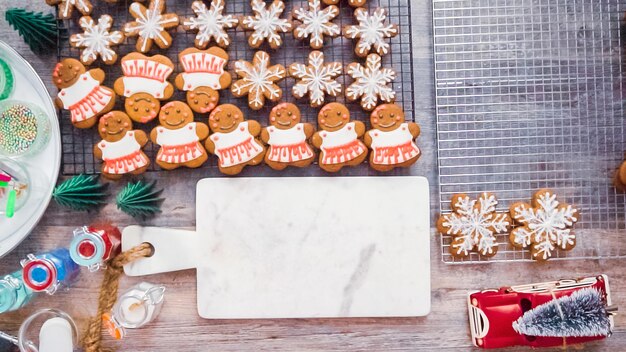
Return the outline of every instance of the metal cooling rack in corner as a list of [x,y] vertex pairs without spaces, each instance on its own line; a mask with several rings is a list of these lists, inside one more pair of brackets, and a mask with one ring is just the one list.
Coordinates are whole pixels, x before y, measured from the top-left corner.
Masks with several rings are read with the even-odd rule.
[[[401,34],[390,40],[390,53],[383,58],[383,65],[394,68],[398,76],[392,85],[397,95],[397,103],[403,106],[407,118],[413,119],[414,113],[412,52],[410,9],[410,0],[369,0],[367,6],[371,9],[381,7],[388,10],[388,20],[398,25]],[[62,111],[60,115],[63,149],[62,174],[99,173],[100,162],[93,158],[92,147],[99,139],[96,129],[80,130],[73,127],[66,112]],[[266,44],[259,49],[270,53],[272,63],[286,66],[295,62],[305,62],[311,49],[307,42],[296,41],[291,33],[283,35],[283,46],[276,50],[271,50]],[[327,60],[341,62],[345,65],[351,62],[360,61],[354,54],[354,41],[341,37],[331,39],[327,37],[323,50]],[[126,22],[134,20],[127,11],[132,1],[122,0],[117,3],[99,1],[92,14],[93,19],[107,13],[114,18],[113,30],[119,30]],[[230,56],[229,71],[234,77],[233,64],[237,59],[251,60],[255,51],[247,45],[247,33],[238,28],[229,32],[232,42],[227,52]],[[72,20],[59,21],[60,38],[58,58],[62,59],[68,57],[79,57],[80,50],[70,47],[68,38],[71,34],[83,32],[77,23],[79,16],[77,12]],[[288,169],[280,172],[274,171],[265,166],[246,167],[242,176],[311,176],[326,175],[316,164],[303,169]],[[153,49],[147,55],[162,54],[167,56],[178,66],[178,52],[194,45],[195,33],[183,31],[180,27],[173,34],[173,46],[167,50]],[[275,104],[268,102],[262,110],[254,112],[247,107],[247,100],[233,97],[229,90],[222,90],[220,94],[220,103],[232,103],[240,107],[247,118],[256,120],[266,126],[268,113]],[[296,100],[292,97],[291,90],[294,80],[288,77],[279,84],[283,91],[283,101],[296,103],[301,109],[303,122],[316,123],[318,109],[310,108],[306,99]],[[190,17],[194,15],[191,9],[192,0],[167,0],[167,12],[174,12],[181,17]],[[251,11],[249,0],[228,0],[226,4],[225,13],[237,15],[249,15]],[[106,74],[105,85],[110,87],[121,73],[119,61],[110,67],[98,61],[88,68],[102,68]],[[341,26],[354,23],[353,9],[345,1],[339,3],[340,13],[334,22]],[[215,156],[210,156],[209,160],[201,169],[202,177],[220,177]],[[344,168],[338,175],[368,175],[377,173],[369,168],[367,163],[354,168]],[[349,103],[353,119],[363,121],[369,126],[369,115],[356,103]],[[120,58],[135,50],[136,38],[128,38],[116,48]],[[305,0],[286,1],[285,17],[291,14],[293,8],[307,5]],[[157,150],[150,142],[145,151],[153,161]],[[338,80],[344,87],[352,81],[345,74]],[[156,120],[143,126],[134,126],[148,131],[155,126]],[[402,175],[409,174],[410,170],[395,170],[389,174]],[[184,94],[177,91],[171,100],[184,100]],[[114,109],[123,110],[123,99],[119,98]],[[345,102],[343,96],[335,99],[327,97],[328,101]],[[207,116],[196,115],[196,121],[206,121]],[[172,80],[179,71],[177,67],[170,78]],[[158,171],[158,167],[153,165],[151,171]],[[191,172],[187,170],[176,170],[171,172]]]
[[[578,245],[570,252],[557,252],[556,259],[626,258],[626,246],[621,239],[625,229],[625,197],[611,186],[613,174],[623,159],[625,150],[622,21],[626,7],[625,0],[586,1],[580,0],[433,0],[433,20],[440,199],[440,212],[449,212],[449,200],[454,193],[467,193],[473,196],[485,191],[495,193],[500,200],[500,210],[506,210],[513,201],[528,200],[536,189],[552,188],[561,199],[581,208],[582,218],[576,227]],[[489,259],[474,254],[463,260],[453,258],[448,251],[451,239],[442,235],[441,250],[443,261],[447,263],[465,263],[530,260],[530,252],[513,248],[508,242],[508,235],[500,235],[498,255]]]

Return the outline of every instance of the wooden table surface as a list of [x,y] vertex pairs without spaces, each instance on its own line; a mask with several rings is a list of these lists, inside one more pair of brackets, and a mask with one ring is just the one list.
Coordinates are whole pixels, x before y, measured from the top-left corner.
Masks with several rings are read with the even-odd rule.
[[[130,332],[122,343],[105,338],[105,346],[122,351],[237,351],[281,350],[286,351],[471,351],[465,299],[469,290],[599,274],[604,273],[610,276],[614,304],[626,308],[626,260],[603,260],[536,263],[497,263],[486,265],[445,265],[441,260],[439,241],[433,230],[431,245],[432,311],[428,316],[420,318],[356,319],[309,319],[213,321],[200,319],[196,311],[195,271],[187,271],[148,277],[148,281],[163,283],[168,287],[166,303],[158,320],[146,328]],[[415,105],[422,131],[419,143],[425,155],[416,168],[415,174],[427,176],[431,183],[431,204],[437,206],[436,154],[434,109],[431,18],[430,1],[421,0],[413,4],[414,46],[416,80]],[[96,214],[76,214],[51,204],[46,214],[32,234],[10,254],[0,259],[0,272],[5,273],[16,268],[17,262],[28,254],[67,245],[73,228],[94,221],[113,221],[123,227],[137,222],[123,215],[109,204]],[[51,296],[41,296],[20,311],[0,315],[0,330],[14,334],[24,318],[37,309],[47,307],[59,308],[71,314],[81,327],[96,308],[97,293],[102,276],[100,272],[92,274],[85,271],[71,291]],[[173,227],[190,228],[195,227],[194,197],[195,182],[202,176],[193,170],[158,174],[159,183],[165,190],[166,201],[161,215],[145,224]],[[0,38],[13,46],[32,64],[47,84],[52,95],[57,91],[49,84],[51,70],[56,61],[56,56],[35,56],[2,18],[0,24]],[[616,328],[611,338],[583,346],[586,351],[626,351],[626,316],[618,315],[615,320]],[[11,7],[26,7],[32,10],[51,11],[42,0],[34,3],[20,0],[1,0],[0,13]],[[121,284],[122,290],[141,279],[124,277]],[[118,191],[119,185],[112,185],[111,192]],[[0,344],[0,352],[11,349]],[[156,177],[157,173],[150,173],[148,179]]]

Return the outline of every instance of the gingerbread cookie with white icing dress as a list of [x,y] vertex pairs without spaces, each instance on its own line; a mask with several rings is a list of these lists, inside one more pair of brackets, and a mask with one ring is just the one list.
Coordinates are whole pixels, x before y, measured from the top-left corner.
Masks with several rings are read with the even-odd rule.
[[259,123],[253,120],[245,120],[242,111],[234,105],[230,104],[223,104],[215,108],[211,113],[209,119],[209,127],[212,133],[207,139],[205,143],[206,148],[211,154],[215,154],[219,160],[218,166],[220,171],[227,175],[235,175],[240,173],[246,165],[257,165],[263,162],[266,150],[262,142],[257,138],[261,132],[261,127]]
[[345,105],[338,103],[331,103],[324,106],[318,114],[318,124],[319,130],[312,137],[312,144],[321,151],[319,159],[319,166],[324,170],[328,172],[336,172],[345,166],[355,166],[363,162],[366,158],[368,153],[368,149],[360,139],[365,133],[365,125],[359,121],[350,121],[350,113]]
[[160,125],[156,127],[151,131],[150,138],[153,143],[161,147],[158,152],[156,158],[156,163],[162,168],[168,170],[174,169],[182,166],[190,168],[196,168],[201,166],[209,158],[201,142],[207,138],[209,134],[209,130],[206,124],[193,121],[193,113],[190,107],[185,103],[178,101],[172,101],[163,106],[159,114],[159,121]]
[[96,158],[103,160],[102,169],[102,175],[106,178],[113,180],[118,180],[127,174],[137,175],[145,172],[150,165],[150,161],[142,149],[148,141],[147,135],[142,130],[133,130],[132,120],[123,111],[112,111],[103,116],[99,121],[98,130],[102,140],[94,146],[93,152]]
[[98,121],[98,117],[110,111],[114,106],[116,97],[114,91],[107,87],[101,85],[105,78],[105,74],[103,70],[99,69],[92,69],[87,71],[85,67],[80,61],[70,58],[66,58],[56,65],[52,74],[54,85],[60,90],[55,100],[57,107],[70,111],[72,124],[78,128],[89,128],[95,125]]
[[231,75],[225,70],[229,57],[227,53],[222,49],[218,47],[212,47],[206,50],[201,50],[194,48],[189,48],[184,50],[179,54],[179,58],[183,71],[175,77],[175,84],[178,89],[187,92],[186,97],[187,102],[193,111],[200,113],[207,113],[214,109],[218,104],[219,100],[219,95],[218,91],[229,87],[232,80]]
[[270,126],[263,128],[261,135],[262,141],[269,146],[265,157],[265,163],[273,169],[278,170],[284,170],[287,166],[304,167],[309,166],[315,158],[315,154],[312,147],[308,144],[307,140],[314,134],[315,128],[310,123],[301,123],[301,113],[297,106],[291,103],[281,103],[273,108],[270,113]]
[[114,90],[118,95],[126,97],[125,104],[125,111],[134,122],[146,123],[157,117],[161,106],[160,101],[169,99],[173,95],[174,89],[173,85],[167,80],[174,69],[174,65],[170,59],[161,55],[156,55],[149,57],[139,53],[134,52],[124,56],[121,60],[121,64],[123,76],[117,79],[114,84]]
[[365,133],[364,142],[371,150],[369,159],[369,163],[372,168],[378,171],[389,171],[396,167],[407,167],[414,164],[418,160],[421,155],[420,149],[416,146],[415,139],[420,135],[420,128],[415,122],[405,122],[405,118],[404,113],[401,107],[395,104],[383,104],[374,110],[370,117],[370,121],[373,128]]

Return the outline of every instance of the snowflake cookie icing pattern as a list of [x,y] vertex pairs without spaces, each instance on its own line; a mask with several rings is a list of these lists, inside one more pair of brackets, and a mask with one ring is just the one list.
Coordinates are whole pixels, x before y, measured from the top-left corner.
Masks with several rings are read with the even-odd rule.
[[323,47],[324,40],[324,36],[336,37],[340,34],[341,30],[337,24],[330,22],[339,15],[339,10],[337,6],[331,5],[322,10],[320,0],[309,0],[309,9],[301,8],[295,9],[293,13],[295,18],[302,23],[294,29],[294,37],[299,40],[310,38],[310,46],[314,49],[319,49]]
[[58,17],[61,19],[71,19],[74,8],[76,8],[80,13],[84,15],[88,15],[92,13],[93,6],[89,0],[46,0],[46,3],[51,6],[58,5]]
[[358,63],[351,63],[347,68],[347,74],[351,76],[355,81],[346,89],[346,96],[349,101],[355,101],[360,98],[363,109],[370,111],[376,107],[379,99],[387,103],[392,103],[395,99],[395,92],[388,84],[395,80],[396,74],[394,70],[386,68],[382,68],[381,57],[376,54],[371,54],[367,56],[365,67]]
[[441,234],[454,236],[449,248],[450,253],[455,257],[467,257],[470,252],[475,250],[482,255],[490,257],[497,253],[498,245],[495,234],[508,233],[512,223],[508,213],[496,213],[497,199],[493,194],[483,193],[475,200],[464,194],[454,194],[451,200],[452,213],[441,215],[437,223],[437,229]]
[[110,32],[113,21],[112,17],[108,15],[104,15],[99,18],[97,24],[90,16],[83,16],[79,21],[79,25],[84,29],[84,33],[80,34],[75,34],[70,37],[70,44],[74,47],[79,48],[83,48],[80,58],[81,62],[86,65],[91,65],[99,55],[106,64],[112,64],[116,62],[118,56],[111,46],[120,44],[124,39],[123,33],[119,31]]
[[203,49],[207,47],[212,39],[221,47],[225,48],[229,46],[230,42],[229,36],[226,32],[226,29],[234,28],[239,23],[239,19],[232,15],[223,15],[225,0],[213,0],[209,8],[201,1],[194,1],[192,4],[192,9],[197,16],[184,19],[182,24],[184,29],[190,31],[197,31],[195,42],[196,47]]
[[179,23],[179,19],[177,15],[173,13],[164,14],[165,8],[165,0],[151,0],[150,4],[148,8],[137,2],[132,3],[129,10],[135,21],[127,23],[124,27],[124,31],[127,36],[138,36],[136,47],[137,51],[144,53],[148,52],[155,42],[160,49],[165,49],[170,47],[172,43],[172,36],[165,30],[177,27]]
[[266,98],[272,101],[277,101],[281,99],[282,95],[282,89],[278,86],[275,83],[285,78],[286,72],[285,67],[279,64],[270,66],[270,56],[265,52],[259,51],[255,53],[252,63],[242,60],[235,62],[235,71],[241,78],[232,84],[231,89],[234,96],[241,97],[248,94],[248,104],[251,109],[258,110],[264,106]]
[[372,49],[380,55],[384,55],[388,53],[390,48],[389,44],[386,42],[386,38],[395,37],[399,32],[397,25],[393,24],[385,25],[386,15],[386,11],[381,8],[376,9],[371,16],[365,8],[357,8],[354,13],[355,17],[359,24],[346,26],[344,29],[344,36],[349,39],[358,39],[355,49],[356,56],[363,57],[368,55]]
[[549,190],[540,190],[533,195],[531,204],[520,202],[514,203],[510,208],[510,213],[515,222],[523,226],[513,229],[509,237],[511,244],[519,248],[531,247],[531,257],[536,260],[543,261],[549,259],[557,248],[564,250],[570,250],[576,246],[576,238],[571,228],[579,220],[579,210],[567,204],[558,202],[556,194]]
[[272,49],[276,49],[282,45],[282,39],[280,34],[292,31],[292,23],[285,19],[281,19],[280,16],[283,12],[285,8],[284,2],[279,0],[274,0],[271,4],[267,5],[263,0],[251,0],[251,6],[255,16],[247,16],[242,19],[241,24],[244,29],[254,31],[250,36],[248,40],[250,47],[255,48],[259,48],[266,39]]
[[297,98],[301,98],[307,94],[310,96],[310,102],[312,107],[318,107],[324,104],[325,100],[325,93],[336,97],[341,91],[341,85],[334,79],[342,73],[342,64],[337,62],[327,63],[324,62],[324,54],[319,51],[312,51],[309,55],[308,59],[309,65],[307,66],[303,64],[295,63],[289,66],[289,74],[298,80],[292,89],[293,95]]

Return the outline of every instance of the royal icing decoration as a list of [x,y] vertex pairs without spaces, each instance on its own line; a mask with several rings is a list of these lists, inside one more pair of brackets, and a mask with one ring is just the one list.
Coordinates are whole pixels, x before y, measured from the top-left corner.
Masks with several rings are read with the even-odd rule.
[[150,163],[141,149],[141,145],[136,141],[134,131],[128,131],[120,141],[112,142],[103,140],[98,145],[102,152],[102,158],[104,162],[103,168],[103,172],[112,175],[121,175],[132,172],[146,166]]
[[384,131],[377,129],[373,129],[367,132],[372,140],[371,146],[372,150],[372,162],[383,165],[396,165],[402,163],[420,155],[420,151],[415,143],[412,135],[409,130],[408,123],[402,123],[399,128],[391,131]]
[[395,98],[395,92],[388,84],[395,80],[396,74],[392,69],[382,68],[381,57],[375,54],[370,54],[367,57],[365,67],[358,63],[351,63],[347,68],[347,74],[351,76],[355,81],[346,89],[346,97],[351,101],[361,99],[361,105],[364,109],[369,111],[375,108],[379,99],[385,102],[393,102]]
[[329,165],[344,163],[355,159],[367,151],[366,147],[359,139],[355,127],[355,122],[349,122],[340,129],[336,131],[320,131],[319,134],[322,140],[321,148],[322,152],[322,158],[321,163]]
[[60,90],[57,97],[62,101],[64,109],[70,110],[71,114],[71,119],[73,123],[84,121],[97,116],[109,103],[113,98],[113,92],[101,86],[99,81],[93,78],[88,71],[79,76],[76,82],[71,86]]
[[84,15],[88,15],[91,13],[93,6],[89,0],[46,0],[46,3],[51,6],[58,5],[58,17],[61,19],[68,19],[72,17],[73,9],[76,8],[80,13]]
[[165,90],[170,83],[166,80],[172,72],[173,64],[168,65],[146,57],[147,58],[127,59],[123,59],[121,63],[123,75],[122,79],[124,87],[124,91],[123,96],[130,97],[135,94],[140,93],[146,93],[156,98],[160,99],[164,99]]
[[110,46],[120,44],[124,39],[124,35],[119,31],[110,32],[113,21],[112,17],[108,15],[104,15],[99,18],[97,24],[91,17],[87,16],[81,17],[79,24],[85,32],[81,34],[75,34],[70,37],[70,42],[74,47],[83,48],[80,59],[84,64],[88,65],[92,63],[100,56],[105,63],[110,64],[114,63],[117,59],[117,53]]
[[157,160],[168,163],[186,163],[201,157],[204,153],[204,149],[200,143],[196,131],[196,122],[191,122],[180,128],[171,130],[161,126],[157,127],[157,134],[156,143],[161,146],[157,156]]
[[320,0],[308,0],[308,10],[304,8],[299,8],[294,11],[294,17],[302,23],[294,29],[294,36],[298,39],[310,38],[310,46],[314,49],[318,49],[323,48],[324,36],[337,37],[341,31],[339,26],[331,21],[339,15],[339,10],[337,6],[332,5],[322,9]]
[[279,33],[284,33],[292,30],[292,25],[288,20],[279,18],[285,9],[284,1],[274,0],[271,4],[267,4],[262,0],[251,0],[251,6],[255,16],[248,16],[244,17],[241,23],[243,28],[247,30],[254,30],[250,36],[249,41],[249,45],[254,48],[258,48],[266,39],[272,48],[278,48],[282,43],[282,39]]
[[498,243],[495,234],[507,233],[511,225],[511,220],[507,213],[500,213],[496,212],[497,200],[494,195],[488,193],[484,193],[476,200],[472,199],[468,196],[463,194],[459,195],[454,195],[452,199],[452,206],[453,212],[449,214],[445,214],[440,217],[438,225],[439,231],[446,235],[450,235],[454,237],[450,247],[450,251],[453,255],[460,256],[468,256],[470,251],[477,250],[481,255],[491,256],[496,254],[498,247]]
[[309,159],[313,157],[313,151],[306,141],[306,136],[303,123],[299,123],[288,129],[281,129],[271,126],[267,128],[269,139],[267,143],[269,147],[267,154],[267,159],[271,161],[285,163],[291,163]]
[[280,99],[282,92],[281,88],[275,83],[283,79],[286,74],[285,68],[279,64],[270,66],[270,56],[261,50],[255,53],[252,63],[240,60],[235,63],[235,71],[242,78],[232,84],[231,91],[235,96],[240,97],[247,94],[249,106],[254,110],[261,109],[264,105],[266,97],[273,101]]
[[309,93],[311,105],[315,107],[323,105],[325,101],[325,93],[336,97],[341,91],[341,85],[334,79],[342,73],[342,65],[336,62],[328,63],[324,63],[324,54],[319,51],[314,51],[309,54],[308,61],[310,65],[306,66],[298,63],[292,64],[289,68],[290,75],[298,80],[292,89],[293,93],[296,98],[301,98]]
[[257,142],[253,135],[249,133],[248,121],[244,121],[239,123],[236,129],[231,132],[227,133],[218,132],[214,133],[209,137],[215,145],[215,153],[219,159],[219,165],[222,167],[229,167],[244,164],[253,159],[264,151],[263,147]]
[[213,39],[220,47],[227,47],[230,43],[230,39],[225,29],[234,28],[240,21],[233,15],[223,15],[225,0],[213,0],[209,8],[201,1],[194,1],[192,4],[192,9],[197,16],[183,20],[183,25],[185,30],[193,30],[198,32],[195,41],[196,46],[202,49],[206,48],[209,42]]
[[579,211],[570,205],[558,201],[556,195],[548,190],[541,190],[533,196],[532,205],[527,203],[516,203],[511,206],[510,212],[513,219],[523,226],[513,229],[510,235],[510,240],[513,245],[524,248],[531,247],[532,259],[545,260],[551,257],[556,247],[567,251],[575,246],[576,237],[571,228],[578,221]]
[[392,24],[385,25],[386,17],[386,13],[385,9],[379,8],[374,11],[371,16],[365,8],[357,8],[354,13],[355,17],[359,25],[354,25],[346,26],[344,30],[344,37],[351,39],[358,39],[355,50],[356,55],[363,57],[369,53],[373,48],[380,56],[389,53],[390,45],[386,42],[386,38],[390,38],[396,36],[399,32],[397,26]]
[[131,14],[136,20],[125,24],[124,31],[127,36],[139,36],[136,46],[137,50],[144,53],[150,50],[154,41],[160,48],[164,49],[170,46],[172,42],[172,38],[166,31],[167,29],[174,28],[179,25],[179,19],[177,15],[173,13],[163,14],[165,7],[165,0],[152,0],[148,8],[137,2],[132,3],[129,9]]
[[[224,68],[227,63],[227,59],[207,52],[191,52],[180,55],[180,62],[184,71],[181,75],[183,82],[182,90],[189,91],[204,86],[217,90],[224,88],[220,83],[220,79],[225,72]],[[223,52],[226,57],[227,53]]]

